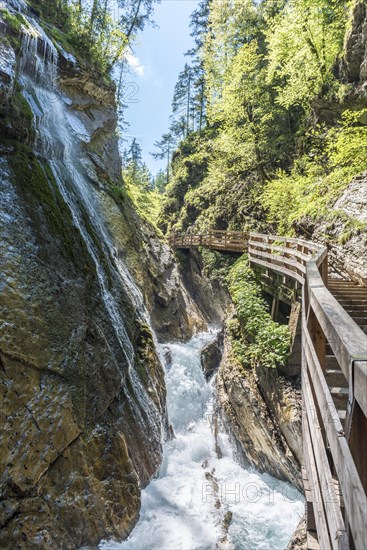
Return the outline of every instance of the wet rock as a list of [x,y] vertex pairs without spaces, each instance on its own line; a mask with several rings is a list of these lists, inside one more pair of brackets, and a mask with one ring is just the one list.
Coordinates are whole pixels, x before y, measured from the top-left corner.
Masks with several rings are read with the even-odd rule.
[[207,380],[209,380],[219,367],[221,360],[223,349],[223,344],[224,336],[223,331],[220,331],[214,340],[206,345],[202,350],[201,355],[201,366]]
[[[251,369],[245,369],[234,359],[229,341],[225,339],[223,358],[218,372],[217,383],[218,398],[225,420],[249,463],[262,472],[267,472],[282,480],[287,480],[302,490],[302,484],[300,472],[300,465],[297,458],[301,452],[301,433],[300,398],[288,399],[278,379],[276,386],[268,382],[268,387],[272,389],[273,395],[268,395],[265,400],[265,388],[261,388],[256,375]],[[285,433],[293,435],[286,440]],[[273,408],[268,406],[271,401]],[[281,402],[277,402],[281,395]],[[279,413],[277,418],[275,411]],[[292,450],[290,443],[294,446]]]
[[14,50],[6,40],[4,37],[0,42],[0,107],[7,101],[8,101],[14,89],[15,80],[16,58]]
[[172,353],[170,349],[170,348],[165,346],[163,349],[163,354],[165,362],[167,369],[169,369],[172,365]]
[[104,193],[102,205],[118,255],[123,257],[142,293],[143,298],[151,317],[151,321],[160,342],[177,341],[184,341],[190,338],[198,326],[205,326],[206,320],[202,311],[195,301],[195,297],[184,283],[173,254],[169,246],[155,232],[149,223],[139,218],[128,199]]
[[306,523],[305,518],[302,518],[299,523],[296,530],[291,539],[286,549],[287,550],[307,550],[308,546],[307,547],[307,542]]
[[[84,228],[98,248],[98,257],[108,276],[109,290],[124,318],[126,333],[134,353],[133,364],[127,358],[127,341],[120,336],[112,319],[97,276],[95,261],[64,200],[47,162],[33,154],[29,138],[32,122],[20,91],[4,104],[1,115],[12,115],[13,124],[0,137],[0,197],[1,205],[0,230],[1,270],[0,293],[0,387],[2,436],[0,454],[0,486],[2,497],[0,547],[26,549],[75,549],[84,546],[96,546],[102,538],[122,539],[128,535],[138,519],[141,490],[156,472],[162,457],[162,424],[166,418],[164,374],[156,353],[150,329],[142,319],[128,285],[123,285],[114,250],[102,247],[87,217],[83,218]],[[117,120],[114,97],[110,87],[100,89],[85,82],[85,75],[80,71],[80,84],[73,73],[73,83],[63,84],[63,92],[70,91],[70,112],[79,128],[84,128],[85,153],[80,160],[94,185],[97,199],[108,208],[112,205],[124,231],[129,222],[130,204],[116,203],[106,184],[121,174],[116,135]],[[8,74],[10,83],[12,60],[10,56]],[[124,247],[134,246],[134,239]],[[93,113],[90,122],[85,121]]]

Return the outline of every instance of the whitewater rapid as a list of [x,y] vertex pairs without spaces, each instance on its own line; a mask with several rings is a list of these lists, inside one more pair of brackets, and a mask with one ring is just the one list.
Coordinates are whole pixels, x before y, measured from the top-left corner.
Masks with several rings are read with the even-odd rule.
[[[121,542],[102,542],[100,550],[198,550],[224,548],[231,550],[280,550],[285,547],[303,512],[302,496],[293,487],[250,469],[244,469],[236,462],[233,449],[227,436],[216,422],[213,383],[207,384],[200,365],[200,351],[209,335],[201,334],[186,344],[172,344],[168,346],[171,358],[166,368],[167,402],[169,420],[176,437],[164,443],[164,456],[159,475],[143,490],[140,519],[128,540]],[[149,434],[153,434],[160,422],[154,403],[140,382],[134,368],[134,350],[124,326],[125,322],[114,293],[110,290],[104,267],[85,221],[87,217],[111,263],[120,275],[120,283],[142,319],[149,322],[140,293],[126,267],[114,251],[113,241],[104,222],[98,192],[90,185],[88,174],[90,167],[83,164],[80,143],[89,141],[89,134],[82,122],[69,108],[69,100],[56,88],[57,64],[57,50],[34,19],[28,18],[28,28],[23,28],[22,53],[20,68],[20,79],[24,87],[23,92],[34,113],[38,153],[48,159],[60,191],[72,214],[73,222],[83,237],[94,263],[104,302],[129,365],[129,377],[141,410],[131,401],[135,414]]]
[[158,477],[151,482],[142,493],[142,505],[139,523],[125,542],[102,542],[99,550],[207,550],[217,549],[240,550],[284,550],[304,511],[303,497],[295,488],[266,474],[261,474],[250,468],[245,470],[235,459],[235,452],[227,436],[219,425],[216,436],[214,381],[207,383],[201,369],[200,352],[209,335],[198,335],[186,344],[172,344],[168,346],[171,360],[166,368],[167,402],[169,419],[176,437],[165,443],[163,461]]

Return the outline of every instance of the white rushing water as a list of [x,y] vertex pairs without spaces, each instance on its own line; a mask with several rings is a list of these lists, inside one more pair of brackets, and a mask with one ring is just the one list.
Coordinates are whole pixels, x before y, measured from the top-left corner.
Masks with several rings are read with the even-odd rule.
[[[129,538],[123,542],[102,542],[100,550],[198,550],[222,548],[233,550],[284,550],[304,511],[303,496],[291,485],[277,480],[271,476],[241,467],[234,458],[234,451],[226,434],[219,427],[217,443],[220,449],[219,458],[216,448],[213,383],[207,383],[201,369],[200,360],[200,351],[203,345],[203,335],[193,338],[188,344],[171,344],[172,363],[166,370],[167,398],[169,418],[175,433],[175,438],[165,444],[163,461],[158,478],[153,480],[142,493],[142,504],[140,520]],[[225,519],[231,511],[232,517],[227,536],[224,526]]]

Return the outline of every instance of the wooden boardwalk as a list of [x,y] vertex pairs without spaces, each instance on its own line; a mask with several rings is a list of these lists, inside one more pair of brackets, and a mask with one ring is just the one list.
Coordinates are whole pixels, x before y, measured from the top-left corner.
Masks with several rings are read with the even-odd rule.
[[307,540],[309,550],[367,550],[367,323],[367,287],[359,286],[353,282],[329,277],[327,250],[324,246],[300,239],[253,233],[216,231],[210,231],[205,234],[171,234],[170,245],[176,249],[187,249],[203,246],[222,251],[248,253],[250,263],[266,271],[272,271],[281,275],[285,284],[290,280],[302,291],[302,354],[303,444],[304,466],[302,470],[306,499]]

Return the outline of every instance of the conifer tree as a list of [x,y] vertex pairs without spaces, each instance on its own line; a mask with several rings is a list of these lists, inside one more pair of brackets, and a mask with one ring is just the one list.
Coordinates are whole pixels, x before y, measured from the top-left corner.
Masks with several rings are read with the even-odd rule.
[[172,153],[175,145],[176,141],[174,137],[170,131],[169,133],[163,134],[161,140],[154,143],[154,147],[158,148],[158,152],[155,153],[151,153],[154,158],[161,160],[166,159],[166,183],[169,184],[170,174],[170,166]]

